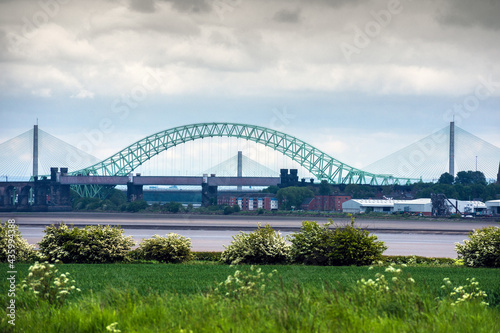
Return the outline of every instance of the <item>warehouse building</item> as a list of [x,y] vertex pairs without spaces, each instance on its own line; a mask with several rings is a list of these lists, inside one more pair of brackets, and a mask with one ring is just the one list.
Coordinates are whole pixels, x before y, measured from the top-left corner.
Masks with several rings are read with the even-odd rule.
[[342,211],[346,213],[366,213],[370,212],[391,213],[394,211],[394,204],[395,200],[389,199],[352,199],[347,201],[342,204]]
[[486,204],[480,201],[464,201],[453,199],[449,199],[448,206],[451,213],[457,213],[456,209],[458,208],[458,212],[463,215],[483,215],[487,213],[488,208]]
[[[416,214],[426,216],[432,216],[432,203],[430,198],[421,198],[421,199],[407,200],[399,200],[385,199],[381,200],[363,199],[354,199],[344,202],[342,206],[343,212],[350,213],[360,213],[377,212],[390,214],[393,213],[403,213]],[[452,213],[457,213],[457,211],[464,215],[482,215],[487,213],[488,208],[486,204],[480,201],[464,201],[453,199],[449,199],[446,203],[451,214]],[[493,210],[498,207],[495,206],[495,202],[490,204]],[[499,207],[500,205],[500,200],[497,200]]]
[[[495,215],[500,215],[500,200],[490,200],[485,203],[487,207],[487,210],[488,214]],[[499,172],[499,178],[500,176],[500,170]]]

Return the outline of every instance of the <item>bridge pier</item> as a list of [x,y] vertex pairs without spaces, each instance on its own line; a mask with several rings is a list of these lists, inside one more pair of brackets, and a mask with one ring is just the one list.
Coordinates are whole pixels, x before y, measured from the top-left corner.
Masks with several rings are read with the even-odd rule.
[[3,187],[1,193],[2,200],[1,201],[1,205],[8,208],[9,207],[13,207],[15,202],[15,193],[16,187],[11,185],[6,185],[8,186]]
[[22,187],[18,197],[18,204],[20,208],[24,209],[28,209],[29,207],[29,201],[32,187],[28,185],[27,185],[23,187]]
[[48,203],[49,196],[50,194],[50,190],[48,184],[48,180],[35,180],[34,189],[34,206],[39,206],[37,207],[46,206]]
[[[207,207],[213,204],[217,204],[217,202],[218,186],[214,185],[209,185],[208,180],[208,175],[204,175],[203,177],[202,188],[202,205],[203,207]],[[215,174],[212,174],[211,177],[215,177]]]
[[127,185],[127,200],[128,202],[132,202],[138,200],[143,200],[143,185],[136,185],[132,182],[128,182]]
[[70,184],[60,184],[59,179],[60,175],[66,175],[68,168],[61,168],[60,174],[57,168],[51,168],[51,179],[39,179],[35,177],[34,181],[18,182],[0,182],[0,211],[67,211],[71,210],[70,193]]

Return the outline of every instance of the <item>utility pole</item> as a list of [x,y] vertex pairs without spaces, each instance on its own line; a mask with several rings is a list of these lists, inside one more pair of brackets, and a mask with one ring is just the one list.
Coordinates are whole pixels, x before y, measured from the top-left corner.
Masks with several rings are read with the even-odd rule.
[[38,119],[36,125],[34,125],[33,134],[33,178],[37,177],[38,175]]
[[[237,177],[241,178],[242,176],[242,151],[238,151],[237,160]],[[242,191],[242,186],[238,186],[237,189],[237,191]]]
[[454,167],[454,131],[454,121],[450,122],[450,133],[449,152],[449,173],[453,176],[455,176]]

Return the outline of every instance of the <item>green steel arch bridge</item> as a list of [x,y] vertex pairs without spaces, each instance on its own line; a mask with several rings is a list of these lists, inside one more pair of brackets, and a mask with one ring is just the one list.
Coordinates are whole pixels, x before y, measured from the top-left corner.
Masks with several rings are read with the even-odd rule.
[[[243,139],[255,142],[271,148],[290,158],[302,166],[318,179],[325,180],[332,184],[344,184],[399,185],[408,184],[421,180],[414,178],[408,178],[394,177],[388,174],[377,174],[366,172],[348,165],[336,159],[302,140],[286,133],[260,126],[246,124],[218,122],[211,123],[198,123],[171,128],[148,136],[132,144],[108,158],[91,166],[68,173],[72,175],[117,176],[127,176],[146,161],[168,149],[187,142],[210,137],[229,137]],[[102,186],[87,185],[76,188],[78,193],[83,196],[96,196],[102,191]]]

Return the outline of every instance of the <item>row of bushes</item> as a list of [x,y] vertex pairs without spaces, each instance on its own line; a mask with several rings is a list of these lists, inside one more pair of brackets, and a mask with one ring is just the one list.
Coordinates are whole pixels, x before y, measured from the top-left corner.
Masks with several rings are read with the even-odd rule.
[[[217,259],[228,264],[280,264],[291,263],[311,265],[368,265],[377,261],[388,261],[381,255],[388,247],[367,231],[355,227],[353,217],[350,224],[331,226],[331,222],[321,226],[315,222],[304,221],[299,232],[293,234],[286,239],[267,225],[249,233],[240,232],[219,256],[204,254],[195,257],[200,260],[212,260]],[[193,260],[195,256],[191,249],[191,239],[172,233],[163,237],[156,235],[149,239],[142,240],[136,249],[130,250],[135,244],[131,236],[125,237],[120,227],[104,226],[88,226],[81,229],[61,224],[46,227],[44,236],[39,244],[40,251],[37,251],[23,239],[15,224],[0,224],[0,262],[5,262],[15,254],[15,261],[25,261],[44,260],[83,263],[106,263],[128,261],[152,261],[178,263]],[[458,259],[466,265],[473,267],[500,267],[500,227],[489,227],[473,232],[463,245],[456,244]],[[418,257],[411,257],[408,261],[418,263]]]
[[39,251],[35,251],[34,247],[24,239],[15,224],[0,224],[0,262],[14,261],[19,262],[41,261],[46,260],[53,262],[58,261],[65,263],[108,263],[138,260],[153,260],[161,262],[170,262],[174,263],[187,261],[194,258],[191,252],[191,243],[189,239],[173,233],[167,235],[167,237],[154,236],[150,239],[143,239],[136,250],[130,250],[135,244],[131,236],[126,237],[122,228],[118,227],[97,225],[81,228],[71,227],[63,223],[46,227],[44,236],[39,243]]
[[[382,253],[387,247],[374,236],[370,236],[368,232],[354,228],[354,219],[350,225],[330,229],[328,223],[321,227],[315,222],[304,222],[301,230],[290,237],[291,245],[269,225],[258,229],[251,233],[241,233],[233,237],[233,241],[220,256],[222,262],[233,264],[244,263],[275,264],[293,262],[298,263],[324,265],[365,265],[381,259]],[[193,260],[190,239],[174,234],[169,234],[165,237],[156,235],[149,239],[142,240],[137,249],[130,251],[134,243],[131,236],[125,237],[121,228],[101,225],[78,228],[62,224],[46,227],[44,236],[39,244],[39,258],[53,261],[85,263],[105,263],[132,260],[151,260],[175,263]],[[15,247],[18,255],[27,258],[36,256],[32,247],[23,240],[16,228],[18,242]]]
[[292,263],[312,265],[333,265],[337,266],[348,265],[368,265],[375,261],[382,260],[382,254],[387,248],[383,242],[377,240],[376,236],[372,235],[367,231],[354,226],[354,218],[348,225],[340,225],[330,228],[331,222],[321,226],[316,222],[304,221],[299,232],[292,234],[288,239],[292,245],[287,244],[285,238],[273,230],[271,226],[267,225],[263,228],[259,228],[251,234],[241,233],[233,237],[233,241],[222,254],[221,259],[225,263],[236,264],[242,263],[249,264],[269,264]]

